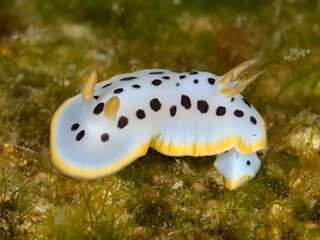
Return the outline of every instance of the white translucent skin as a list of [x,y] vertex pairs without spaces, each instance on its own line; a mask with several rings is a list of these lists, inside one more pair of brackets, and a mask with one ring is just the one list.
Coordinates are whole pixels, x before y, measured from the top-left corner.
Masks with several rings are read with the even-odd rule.
[[[162,142],[184,146],[195,144],[215,143],[229,136],[240,136],[245,143],[250,144],[257,140],[265,137],[264,121],[260,115],[253,106],[249,106],[244,102],[243,97],[239,94],[235,96],[233,101],[228,97],[220,93],[219,76],[208,72],[199,72],[195,75],[188,73],[179,73],[162,69],[149,69],[136,72],[118,75],[97,84],[93,94],[100,97],[92,100],[92,105],[86,106],[83,102],[80,94],[73,97],[61,110],[55,126],[53,143],[57,153],[64,162],[72,166],[82,169],[99,169],[107,166],[111,166],[134,150],[142,144],[150,142],[154,138],[159,138]],[[98,103],[105,103],[115,95],[119,98],[120,106],[114,121],[106,119],[104,114],[93,114],[93,110]],[[204,100],[210,105],[207,114],[200,113],[197,107],[198,100]],[[158,98],[161,103],[161,109],[155,113],[150,107],[150,101],[154,98]],[[185,109],[181,104],[181,95],[186,95],[190,97],[192,105],[190,109]],[[122,116],[126,116],[129,120],[128,125],[122,129],[117,128],[117,121]],[[237,170],[229,171],[225,170],[220,173],[233,177],[238,175],[242,172]],[[225,106],[227,113],[223,116],[217,116],[216,111],[218,106]],[[146,116],[144,120],[137,119],[136,114],[137,109],[144,109]],[[81,129],[85,129],[85,135],[81,141],[75,141],[75,137]],[[111,136],[108,142],[101,142],[100,136],[105,132]],[[171,118],[169,108],[174,105],[178,106],[175,116]],[[237,108],[245,112],[242,118],[235,117],[234,112]],[[191,156],[198,156],[218,154],[228,149],[221,149],[221,152],[201,153]],[[80,123],[80,128],[76,131],[71,131],[70,127],[75,123]],[[159,79],[163,82],[158,87],[150,83],[155,79]],[[123,88],[124,92],[114,95],[113,91],[118,88]],[[136,79],[128,81],[121,81],[122,78],[135,76]],[[230,162],[228,155],[222,154],[217,159],[225,159]],[[256,125],[250,123],[250,116],[254,116],[257,121]],[[215,85],[208,84],[208,78],[215,78]],[[132,84],[138,84],[142,87],[138,89],[133,88]],[[163,74],[149,74],[160,70]],[[162,76],[169,76],[171,80],[164,80]],[[235,162],[233,169],[240,169]],[[113,84],[105,88],[101,87],[109,83]],[[188,154],[182,153],[175,156],[183,156]],[[198,83],[194,84],[194,79],[198,79]],[[181,75],[186,77],[180,80]],[[179,87],[175,86],[179,82]]]
[[227,181],[232,183],[233,187],[231,188],[236,188],[240,186],[255,176],[260,168],[261,162],[256,153],[248,154],[242,154],[233,149],[232,149],[224,153],[218,155],[215,161],[214,165],[217,170]]

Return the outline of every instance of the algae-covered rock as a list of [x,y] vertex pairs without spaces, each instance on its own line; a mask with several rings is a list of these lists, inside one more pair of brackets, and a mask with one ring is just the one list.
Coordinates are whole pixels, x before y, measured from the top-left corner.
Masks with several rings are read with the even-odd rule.
[[272,143],[274,150],[276,149],[279,151],[286,152],[290,154],[294,154],[298,156],[299,162],[303,168],[308,169],[312,171],[319,172],[320,170],[320,161],[319,157],[320,151],[320,115],[319,115],[306,110],[301,112],[292,118],[291,118],[289,122],[283,125],[278,127],[279,131],[275,135],[276,140]]
[[[254,1],[166,0],[162,1],[116,0],[29,1],[13,0],[1,0],[0,8],[0,239],[320,239],[320,123],[320,90],[319,1],[291,0]],[[247,59],[257,57],[262,60],[265,73],[245,91],[244,96],[263,114],[268,130],[268,149],[260,153],[262,167],[256,178],[235,191],[224,189],[223,180],[213,167],[214,157],[192,158],[188,157],[176,158],[167,157],[150,150],[146,156],[114,175],[93,181],[85,181],[65,176],[51,166],[49,147],[49,125],[53,113],[64,100],[78,92],[82,77],[89,71],[96,69],[101,79],[105,79],[115,74],[153,67],[169,68],[178,71],[189,71],[196,69],[221,74]]]

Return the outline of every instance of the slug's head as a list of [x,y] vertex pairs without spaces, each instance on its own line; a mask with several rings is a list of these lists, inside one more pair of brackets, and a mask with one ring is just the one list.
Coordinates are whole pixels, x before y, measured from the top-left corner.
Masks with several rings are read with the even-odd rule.
[[256,153],[250,154],[241,154],[235,150],[231,150],[226,152],[219,155],[218,156],[214,164],[219,173],[225,178],[225,185],[228,189],[232,190],[237,188],[245,183],[254,177],[258,171],[261,165],[261,162]]
[[94,71],[86,80],[81,89],[81,93],[65,101],[57,110],[52,118],[51,127],[51,135],[50,140],[52,161],[55,166],[66,174],[71,176],[92,179],[111,174],[123,168],[139,157],[144,155],[149,147],[150,137],[148,132],[144,130],[144,126],[135,122],[129,117],[128,110],[122,106],[120,97],[104,92],[96,86],[97,80],[97,75]]

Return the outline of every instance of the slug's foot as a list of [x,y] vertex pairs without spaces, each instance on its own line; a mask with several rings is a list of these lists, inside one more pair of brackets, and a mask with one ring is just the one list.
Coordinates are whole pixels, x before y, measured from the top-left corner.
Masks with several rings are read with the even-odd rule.
[[218,172],[224,177],[225,181],[225,185],[228,189],[232,190],[237,188],[253,178],[256,174],[261,166],[261,162],[256,153],[250,154],[242,154],[238,152],[234,149],[233,149],[219,155],[218,155],[214,165]]

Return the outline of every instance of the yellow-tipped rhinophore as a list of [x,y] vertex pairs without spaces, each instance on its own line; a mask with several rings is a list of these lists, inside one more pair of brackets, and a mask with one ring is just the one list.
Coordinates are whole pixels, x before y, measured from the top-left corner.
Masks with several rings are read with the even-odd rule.
[[87,103],[91,102],[92,98],[93,98],[93,94],[95,86],[98,80],[97,72],[94,70],[86,79],[83,84],[81,88],[81,92],[82,98],[85,103]]
[[120,101],[118,97],[117,96],[113,96],[105,103],[104,107],[104,111],[105,115],[108,119],[113,121],[114,120],[116,119],[118,110],[119,110],[120,105]]

